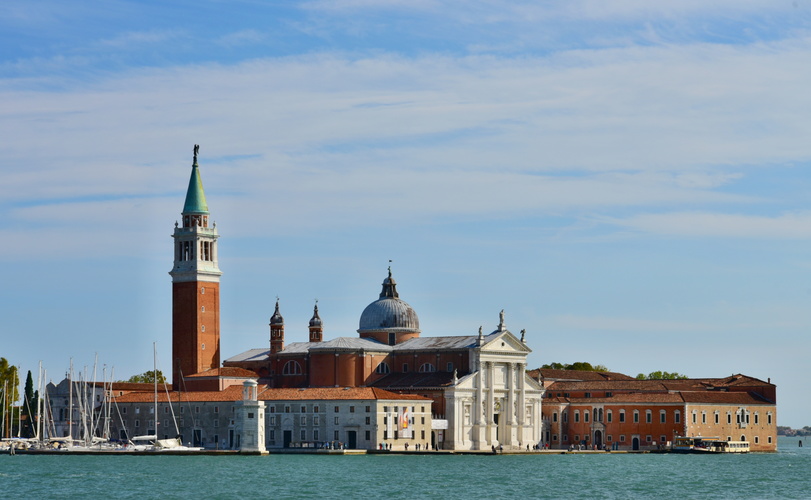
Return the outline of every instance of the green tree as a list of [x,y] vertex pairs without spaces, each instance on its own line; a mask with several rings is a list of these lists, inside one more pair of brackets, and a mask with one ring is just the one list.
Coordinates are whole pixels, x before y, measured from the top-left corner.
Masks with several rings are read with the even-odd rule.
[[130,377],[126,382],[133,383],[154,383],[156,374],[157,374],[157,382],[161,384],[166,383],[166,378],[161,370],[151,370],[141,374]]
[[569,364],[566,364],[555,362],[543,365],[539,369],[547,369],[570,370],[604,372],[608,372],[609,370],[605,365],[592,365],[587,362],[577,362]]
[[16,367],[10,364],[6,358],[0,358],[0,392],[0,420],[5,424],[2,430],[2,437],[12,436],[12,413],[11,409],[13,405],[19,398],[19,382],[18,371]]
[[25,418],[22,423],[23,427],[22,426],[21,436],[28,438],[34,437],[35,433],[34,425],[36,414],[38,395],[33,388],[33,380],[31,371],[29,369],[24,388],[24,393],[22,405],[22,414]]
[[688,376],[675,372],[658,371],[654,371],[647,375],[640,373],[636,376],[636,379],[641,380],[667,380],[686,379],[690,378]]

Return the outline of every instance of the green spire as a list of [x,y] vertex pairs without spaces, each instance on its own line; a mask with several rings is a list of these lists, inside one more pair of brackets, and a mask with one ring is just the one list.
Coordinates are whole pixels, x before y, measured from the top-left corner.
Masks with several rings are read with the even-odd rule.
[[195,151],[192,171],[182,214],[209,214],[206,200],[199,171],[197,160],[197,153],[199,146],[195,145]]

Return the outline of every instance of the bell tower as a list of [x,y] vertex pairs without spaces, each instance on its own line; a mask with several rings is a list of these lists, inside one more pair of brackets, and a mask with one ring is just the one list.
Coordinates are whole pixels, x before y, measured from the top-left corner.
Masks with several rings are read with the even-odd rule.
[[211,222],[199,171],[198,160],[199,145],[195,145],[192,171],[181,217],[182,226],[176,222],[173,235],[174,243],[174,265],[171,271],[173,292],[172,359],[172,381],[174,390],[180,390],[182,377],[220,367],[220,316],[219,284],[221,272],[218,267],[217,234],[216,224]]

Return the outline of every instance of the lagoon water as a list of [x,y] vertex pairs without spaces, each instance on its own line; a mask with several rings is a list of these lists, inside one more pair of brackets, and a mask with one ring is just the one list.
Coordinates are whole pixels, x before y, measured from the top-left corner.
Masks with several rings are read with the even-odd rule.
[[226,456],[53,456],[31,455],[0,456],[0,498],[162,498],[175,499],[198,498],[444,498],[614,498],[742,498],[765,499],[811,498],[811,439],[800,449],[797,438],[780,438],[778,453],[737,455],[614,454],[518,455],[487,456],[425,455],[318,456],[312,455]]

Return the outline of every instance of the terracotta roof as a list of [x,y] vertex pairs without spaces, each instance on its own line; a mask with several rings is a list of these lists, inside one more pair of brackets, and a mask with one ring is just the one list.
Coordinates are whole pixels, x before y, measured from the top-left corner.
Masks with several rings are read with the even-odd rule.
[[705,391],[681,392],[682,396],[687,403],[705,403],[710,404],[714,403],[718,404],[741,405],[761,404],[768,405],[774,405],[774,403],[759,397],[755,393],[739,392]]
[[220,368],[215,368],[207,370],[203,372],[187,376],[186,378],[211,377],[247,378],[258,378],[258,374],[250,370],[237,367],[224,367]]
[[[152,383],[143,383],[121,382],[112,382],[112,390],[119,391],[139,391],[146,390],[150,391],[153,390],[154,384]],[[101,382],[91,382],[89,383],[95,387],[106,388],[109,386],[109,383]]]
[[[258,399],[263,401],[292,400],[302,401],[307,400],[398,400],[431,401],[425,397],[409,394],[398,394],[378,388],[366,387],[338,388],[309,388],[303,389],[271,388],[259,386]],[[169,392],[169,396],[164,392],[158,394],[158,402],[164,403],[168,401],[175,402],[232,402],[242,400],[244,389],[240,386],[232,386],[220,391]],[[114,398],[117,403],[152,403],[154,399],[154,392],[134,392]]]
[[391,389],[415,389],[436,388],[450,386],[453,380],[453,372],[427,372],[423,373],[417,372],[410,372],[406,373],[394,373],[387,375],[374,383],[372,386]]
[[609,398],[569,398],[570,404],[578,404],[601,403],[607,404],[642,403],[683,403],[683,399],[681,393],[622,393]]
[[651,380],[653,381],[630,379],[632,380],[606,381],[561,381],[555,382],[547,388],[547,392],[554,392],[595,391],[644,391],[649,392],[653,391],[666,392],[668,388],[660,381]]
[[548,369],[542,369],[538,369],[530,370],[528,373],[531,377],[537,379],[539,375],[545,379],[558,380],[581,381],[595,381],[608,380],[612,381],[621,380],[635,380],[637,379],[624,374],[616,372],[603,372],[572,370]]

